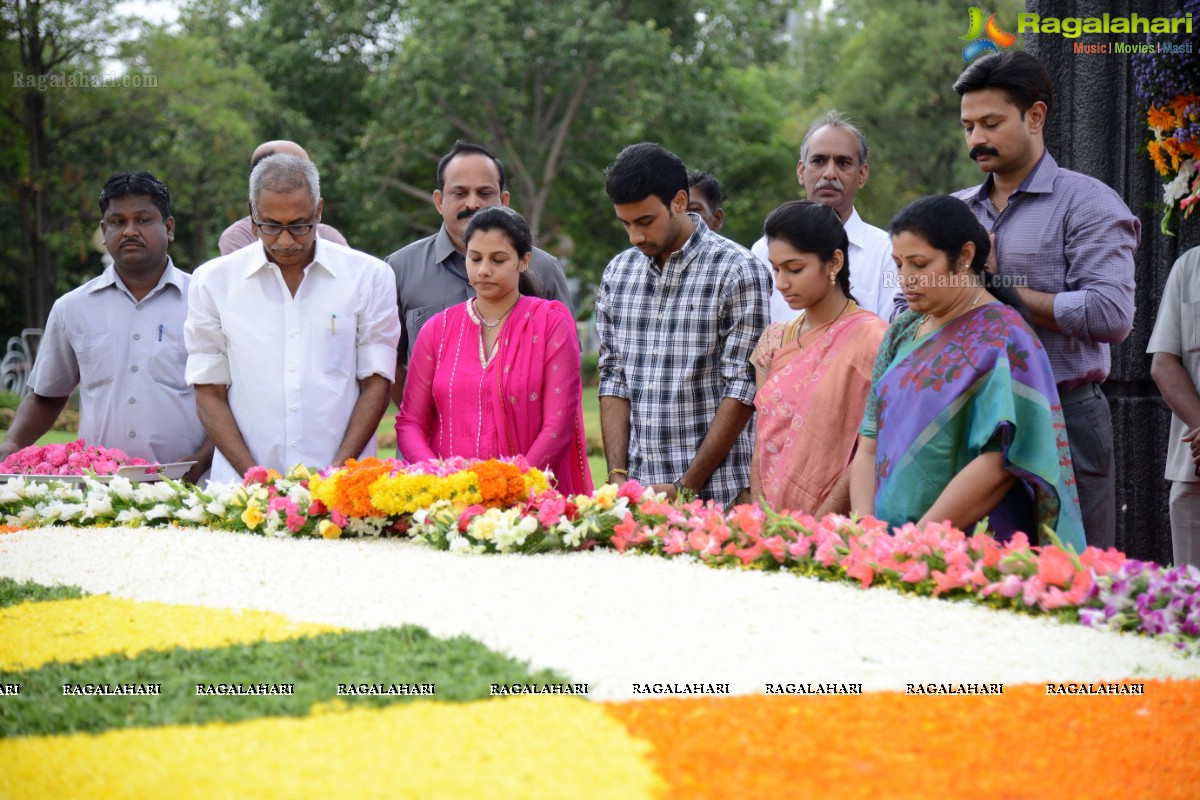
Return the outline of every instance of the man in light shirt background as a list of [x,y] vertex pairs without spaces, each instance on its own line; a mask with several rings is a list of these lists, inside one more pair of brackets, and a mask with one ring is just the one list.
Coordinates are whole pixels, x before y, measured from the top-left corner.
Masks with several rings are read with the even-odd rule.
[[[503,162],[483,146],[459,140],[438,162],[432,199],[444,222],[436,233],[413,242],[385,257],[394,273],[395,289],[402,328],[392,396],[397,408],[402,404],[404,379],[410,354],[422,326],[434,315],[476,295],[467,278],[464,233],[471,217],[482,208],[510,204],[506,173]],[[529,268],[542,284],[542,297],[557,300],[573,311],[569,288],[561,265],[555,257],[535,246]]]
[[715,176],[705,170],[693,170],[688,173],[688,196],[687,212],[698,214],[712,232],[720,233],[724,222],[724,212],[722,206],[723,194],[719,182]]
[[322,467],[375,453],[375,431],[387,405],[400,333],[393,272],[378,258],[323,240],[314,234],[323,208],[316,166],[296,156],[278,154],[262,160],[251,173],[249,197],[260,241],[200,266],[193,276],[185,334],[188,354],[187,381],[195,386],[200,418],[216,446],[212,475],[213,481],[233,481],[257,464],[284,471],[297,464]]
[[[859,306],[889,320],[893,314],[895,296],[898,289],[895,266],[891,256],[891,240],[888,232],[864,222],[853,205],[856,195],[866,185],[869,175],[867,139],[861,130],[835,111],[831,111],[810,124],[802,143],[796,174],[808,198],[835,208],[846,230],[850,244],[848,256],[850,270],[851,292]],[[791,320],[801,312],[790,308],[778,292],[774,291],[771,298],[771,322]],[[765,236],[754,244],[751,251],[765,264],[770,266]]]

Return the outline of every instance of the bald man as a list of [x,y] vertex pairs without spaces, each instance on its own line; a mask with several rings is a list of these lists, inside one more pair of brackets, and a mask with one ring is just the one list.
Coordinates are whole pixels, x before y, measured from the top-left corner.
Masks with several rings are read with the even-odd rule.
[[[219,240],[219,250],[222,255],[227,255],[256,241],[258,237],[250,216],[246,216],[231,224],[222,234]],[[283,154],[296,156],[307,161],[311,161],[306,151],[297,143],[286,140],[275,140],[261,143],[252,154],[250,166],[252,170],[261,161],[270,155]],[[317,227],[318,237],[324,240],[348,246],[346,239],[335,228],[320,222]]]

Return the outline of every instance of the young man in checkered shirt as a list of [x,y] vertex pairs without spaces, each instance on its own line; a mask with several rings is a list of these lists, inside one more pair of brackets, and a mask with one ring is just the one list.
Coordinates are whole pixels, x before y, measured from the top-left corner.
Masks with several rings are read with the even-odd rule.
[[767,323],[771,284],[767,273],[748,250],[710,231],[698,215],[685,212],[689,200],[687,172],[682,160],[655,144],[641,143],[624,149],[607,171],[606,190],[633,246],[615,257],[606,268],[596,300],[596,324],[600,342],[600,415],[611,483],[633,478],[672,497],[696,495],[728,505],[747,498],[753,441],[752,417],[756,378],[749,357]]

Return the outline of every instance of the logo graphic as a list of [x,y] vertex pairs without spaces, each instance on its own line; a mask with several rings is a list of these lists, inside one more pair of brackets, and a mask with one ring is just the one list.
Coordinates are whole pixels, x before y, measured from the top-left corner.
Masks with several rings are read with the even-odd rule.
[[985,26],[983,11],[977,7],[970,7],[969,12],[969,29],[967,33],[960,37],[960,40],[969,42],[963,49],[962,53],[965,62],[969,63],[976,58],[987,53],[996,53],[1011,46],[1017,37],[1002,30],[996,25],[994,13],[989,16]]

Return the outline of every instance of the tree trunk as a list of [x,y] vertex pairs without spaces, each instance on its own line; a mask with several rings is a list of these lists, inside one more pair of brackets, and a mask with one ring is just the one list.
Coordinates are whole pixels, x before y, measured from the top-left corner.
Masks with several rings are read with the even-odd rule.
[[[25,128],[28,144],[29,172],[20,192],[22,211],[20,215],[21,225],[22,268],[25,320],[27,327],[43,327],[54,299],[56,270],[46,240],[48,220],[48,189],[49,139],[46,129],[47,103],[42,91],[26,89],[24,94]],[[24,13],[18,8],[21,43],[21,61],[28,74],[39,77],[49,74],[54,66],[45,59],[45,43],[39,3],[26,4]]]

